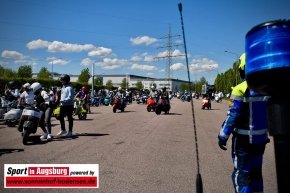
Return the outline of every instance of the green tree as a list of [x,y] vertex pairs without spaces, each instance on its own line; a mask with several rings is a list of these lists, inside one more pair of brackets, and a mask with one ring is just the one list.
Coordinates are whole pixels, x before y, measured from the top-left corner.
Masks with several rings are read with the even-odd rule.
[[13,77],[17,77],[17,72],[12,70],[13,69],[6,68],[5,70],[4,68],[4,73],[3,77],[9,78]]
[[124,90],[126,88],[126,84],[127,82],[127,86],[128,88],[128,83],[126,79],[125,77],[122,81],[121,86]]
[[50,77],[50,73],[46,67],[42,67],[37,75],[37,78],[40,79],[49,79]]
[[4,75],[5,69],[4,67],[0,65],[0,74],[3,75]]
[[87,84],[91,76],[89,72],[89,70],[87,67],[85,70],[84,68],[81,72],[81,73],[78,78],[77,82],[80,83],[86,83]]
[[138,81],[136,84],[136,88],[139,90],[143,88],[143,85],[141,81]]
[[113,83],[112,80],[108,80],[106,83],[106,88],[111,89],[113,87]]
[[103,85],[103,82],[100,76],[96,77],[95,76],[94,83],[96,85]]
[[181,85],[180,83],[180,88],[181,92],[184,92],[186,90],[190,90],[188,88],[188,84],[184,83],[182,83]]
[[30,65],[24,65],[26,66],[21,66],[18,68],[17,75],[19,78],[31,78],[32,76],[32,69]]

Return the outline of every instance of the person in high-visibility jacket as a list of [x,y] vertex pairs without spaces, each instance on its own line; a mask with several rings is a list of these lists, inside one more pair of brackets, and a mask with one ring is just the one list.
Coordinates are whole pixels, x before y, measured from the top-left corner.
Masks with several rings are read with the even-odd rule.
[[235,192],[242,193],[263,192],[262,165],[263,156],[266,144],[269,142],[267,130],[267,119],[266,104],[269,96],[260,95],[249,89],[245,80],[245,75],[246,55],[245,53],[240,56],[239,61],[240,61],[239,68],[240,75],[243,81],[232,89],[227,116],[222,125],[222,127],[218,136],[218,144],[221,149],[227,150],[225,146],[230,135],[233,134],[232,141],[232,158],[234,165],[234,170],[232,174],[232,181],[234,186]]

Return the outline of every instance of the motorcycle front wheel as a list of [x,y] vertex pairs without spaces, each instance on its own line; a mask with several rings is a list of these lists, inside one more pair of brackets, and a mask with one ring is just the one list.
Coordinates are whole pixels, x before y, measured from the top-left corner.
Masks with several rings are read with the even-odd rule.
[[113,107],[113,113],[116,113],[116,107]]
[[147,111],[150,112],[151,111],[151,107],[149,107],[151,106],[147,107]]
[[29,135],[28,131],[25,129],[24,128],[22,139],[22,143],[25,145],[27,145],[28,141]]

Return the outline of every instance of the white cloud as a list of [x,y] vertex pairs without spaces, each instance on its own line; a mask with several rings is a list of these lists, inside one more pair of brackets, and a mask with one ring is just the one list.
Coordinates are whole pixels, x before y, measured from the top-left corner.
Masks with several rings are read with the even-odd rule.
[[135,70],[148,71],[156,71],[159,69],[157,67],[153,66],[145,65],[133,64],[130,68],[131,70]]
[[147,73],[147,76],[151,76],[155,73],[148,72],[150,73]]
[[93,64],[95,61],[96,60],[91,60],[90,58],[86,58],[81,61],[81,65],[85,66],[89,66]]
[[0,65],[4,65],[4,62],[0,61]]
[[179,40],[174,41],[177,43],[183,43],[183,41],[179,39]]
[[193,59],[190,64],[189,67],[191,74],[199,73],[203,73],[211,71],[216,71],[218,68],[218,63],[214,61],[207,58],[203,58],[201,59]]
[[6,58],[14,59],[15,60],[14,63],[25,62],[27,61],[25,59],[29,57],[30,56],[26,56],[20,53],[15,51],[10,51],[6,50],[2,52],[1,57]]
[[154,56],[148,55],[147,54],[144,58],[144,61],[147,62],[153,62],[154,60]]
[[63,60],[59,58],[51,57],[47,57],[46,60],[51,62],[47,63],[50,64],[54,63],[52,64],[54,65],[56,64],[65,65],[71,62],[69,59],[69,61]]
[[165,72],[165,69],[161,69],[161,70],[158,71],[160,72]]
[[88,53],[88,56],[102,58],[116,56],[112,51],[112,49],[102,47],[98,47],[100,48],[97,48],[94,50]]
[[131,64],[126,60],[122,59],[120,60],[116,58],[112,59],[108,58],[104,58],[103,61],[104,62],[99,62],[95,63],[96,66],[100,66],[102,69],[111,70],[117,69],[124,65]]
[[48,47],[51,43],[51,42],[46,41],[38,39],[39,40],[34,40],[28,43],[27,43],[26,47],[29,47],[27,48],[31,50],[35,49],[38,49]]
[[178,71],[182,70],[186,70],[186,66],[184,64],[180,63],[175,63],[177,64],[172,64],[171,66],[171,70]]
[[135,61],[141,61],[143,59],[137,55],[135,55],[131,57],[131,61],[137,62]]
[[38,49],[46,47],[48,52],[63,52],[67,53],[72,52],[76,52],[89,51],[88,56],[97,57],[101,58],[108,57],[116,56],[112,51],[112,49],[101,47],[97,47],[91,44],[85,44],[83,45],[79,44],[65,43],[58,41],[56,41],[50,42],[38,39],[39,40],[34,40],[30,42],[26,45],[29,49]]
[[130,38],[130,42],[131,41],[133,45],[138,45],[144,43],[147,45],[149,45],[159,40],[155,39],[157,38],[152,38],[148,36],[139,36],[135,38]]
[[[180,50],[176,49],[172,52],[172,56],[175,58],[180,59],[184,59],[185,57],[185,54],[181,53]],[[161,57],[167,57],[168,53],[167,55],[167,51],[163,51],[165,52],[158,53],[158,55],[156,56]],[[187,57],[189,57],[192,55],[188,54],[187,53]],[[184,56],[180,56],[180,55],[184,55]]]

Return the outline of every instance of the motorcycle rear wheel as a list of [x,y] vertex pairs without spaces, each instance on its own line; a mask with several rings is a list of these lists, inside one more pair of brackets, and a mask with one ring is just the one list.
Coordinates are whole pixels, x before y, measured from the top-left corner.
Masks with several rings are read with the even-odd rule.
[[28,141],[29,135],[28,131],[25,129],[24,128],[22,139],[22,143],[25,145],[27,145]]
[[87,114],[86,113],[82,113],[78,115],[78,118],[81,120],[85,120],[87,118]]
[[159,115],[161,114],[161,110],[158,108],[156,108],[155,111],[156,114]]

